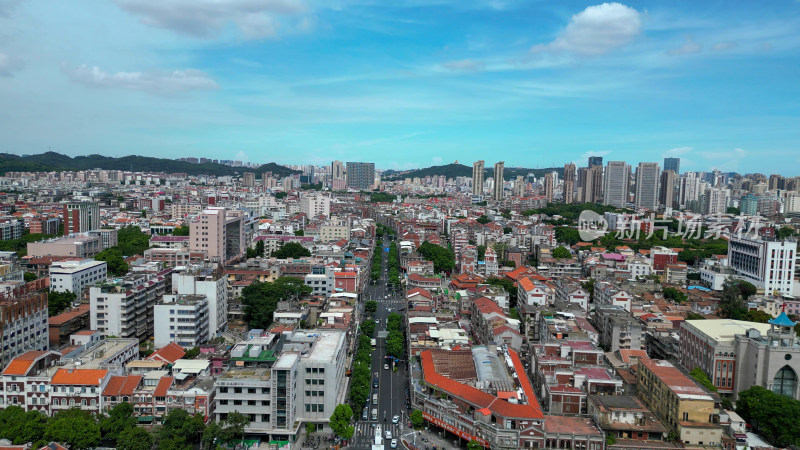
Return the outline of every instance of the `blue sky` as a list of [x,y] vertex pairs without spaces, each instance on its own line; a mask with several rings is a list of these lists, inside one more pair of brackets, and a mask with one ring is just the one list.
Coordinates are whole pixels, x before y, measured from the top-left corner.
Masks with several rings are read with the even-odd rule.
[[197,156],[263,162],[328,164],[332,159],[373,161],[382,169],[400,169],[484,159],[488,165],[503,159],[507,166],[551,167],[573,160],[585,166],[588,154],[604,155],[605,160],[662,161],[663,156],[681,156],[681,170],[729,170],[800,175],[800,1],[669,1],[609,3],[564,1],[380,0],[82,0],[72,1],[0,0],[0,151],[26,155],[51,150],[71,155],[98,153],[116,156],[135,154],[166,157]]

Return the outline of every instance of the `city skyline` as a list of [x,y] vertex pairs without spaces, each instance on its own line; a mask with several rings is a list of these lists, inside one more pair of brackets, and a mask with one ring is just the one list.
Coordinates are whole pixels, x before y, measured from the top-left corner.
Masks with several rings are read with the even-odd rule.
[[10,32],[0,36],[0,106],[5,113],[0,125],[5,144],[0,151],[21,155],[52,150],[72,156],[87,154],[225,158],[254,162],[329,164],[330,160],[375,162],[377,168],[398,170],[485,159],[487,154],[521,167],[558,167],[571,160],[583,165],[589,155],[630,163],[663,161],[663,157],[681,156],[681,170],[755,172],[793,174],[800,163],[794,102],[798,89],[791,70],[798,57],[800,4],[792,1],[772,2],[768,8],[685,2],[656,5],[642,3],[560,2],[554,5],[535,2],[406,2],[393,6],[345,1],[334,6],[298,1],[233,1],[223,9],[215,2],[120,0],[83,7],[30,0],[6,2],[0,9],[0,26]]

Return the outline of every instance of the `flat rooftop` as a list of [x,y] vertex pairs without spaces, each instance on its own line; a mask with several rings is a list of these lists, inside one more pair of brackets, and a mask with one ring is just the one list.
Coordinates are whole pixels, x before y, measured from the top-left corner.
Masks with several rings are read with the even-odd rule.
[[733,344],[734,335],[744,335],[748,329],[754,328],[760,331],[762,335],[766,334],[771,328],[770,324],[728,319],[717,319],[715,320],[701,320],[685,321],[683,325],[689,329],[695,329],[720,343],[728,342]]

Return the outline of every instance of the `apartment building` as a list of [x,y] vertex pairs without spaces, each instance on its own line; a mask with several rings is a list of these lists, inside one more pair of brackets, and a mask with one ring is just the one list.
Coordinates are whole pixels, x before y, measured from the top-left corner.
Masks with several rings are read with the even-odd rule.
[[0,298],[0,367],[5,367],[14,357],[30,351],[48,351],[48,305],[46,292],[33,292],[20,297],[14,297],[3,294]]
[[161,300],[154,307],[154,347],[161,348],[173,341],[187,350],[198,346],[213,337],[209,329],[209,316],[208,299],[203,295],[164,295]]
[[0,240],[9,240],[18,239],[22,237],[24,226],[22,222],[15,220],[11,220],[11,221],[0,223]]
[[86,234],[80,234],[56,238],[44,241],[27,243],[27,255],[40,257],[45,256],[67,256],[81,259],[92,258],[102,251],[102,240],[100,237],[90,236]]
[[224,208],[215,207],[203,210],[196,220],[190,224],[190,237],[189,250],[194,252],[201,251],[205,252],[209,260],[217,262],[227,263],[243,256],[245,252],[244,217],[233,211],[228,211]]
[[312,295],[327,297],[334,293],[335,285],[335,278],[333,270],[326,266],[316,266],[311,268],[311,273],[304,276],[304,284],[312,288]]
[[135,338],[142,342],[154,335],[154,307],[156,303],[165,293],[169,292],[172,281],[171,275],[172,269],[166,269],[156,273],[134,273],[121,278],[107,280],[90,287],[90,324],[92,329],[100,332],[106,336],[116,336],[122,338]]
[[50,286],[50,290],[60,292],[71,292],[79,295],[85,286],[93,285],[107,278],[107,263],[104,261],[96,261],[89,259],[82,259],[80,260],[72,260],[56,261],[51,264],[49,270]]
[[86,232],[100,228],[100,213],[99,204],[95,202],[68,202],[63,205],[62,218],[64,226],[63,232],[65,236],[73,234]]
[[737,271],[737,276],[750,282],[769,294],[777,292],[782,295],[793,296],[794,288],[794,277],[797,242],[793,240],[776,240],[748,237],[731,236],[728,245],[728,265]]
[[719,423],[719,399],[706,391],[693,380],[667,361],[638,358],[637,393],[639,398],[663,423],[670,431],[676,433],[680,441],[687,445],[706,445],[715,446],[721,443],[722,429]]
[[204,296],[208,303],[208,321],[209,339],[217,336],[227,328],[228,315],[228,303],[229,299],[226,279],[220,270],[205,266],[186,266],[182,271],[172,273],[171,277],[172,293],[182,295],[195,295]]
[[312,333],[298,332],[282,335],[271,334],[238,343],[231,351],[231,366],[217,378],[215,385],[215,403],[214,414],[217,421],[224,420],[230,412],[237,411],[248,416],[251,420],[245,431],[250,435],[266,436],[270,439],[293,440],[304,427],[305,423],[327,423],[336,405],[344,402],[346,390],[335,388],[344,385],[346,365],[346,335],[344,331],[332,330]]

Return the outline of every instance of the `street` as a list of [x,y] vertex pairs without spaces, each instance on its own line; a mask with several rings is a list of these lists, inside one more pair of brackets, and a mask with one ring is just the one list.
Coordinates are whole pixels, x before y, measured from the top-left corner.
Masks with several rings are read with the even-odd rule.
[[[386,289],[388,252],[381,251],[382,264],[381,278],[373,284],[369,284],[362,296],[363,303],[369,300],[376,300],[379,306],[373,317],[364,316],[364,320],[377,320],[375,335],[377,343],[372,356],[372,373],[378,375],[379,385],[376,390],[371,383],[367,421],[362,418],[363,408],[353,412],[356,417],[355,433],[348,448],[359,449],[371,449],[374,442],[375,426],[380,425],[382,432],[390,431],[393,439],[397,439],[400,448],[401,433],[408,433],[412,431],[403,423],[408,421],[408,413],[406,406],[408,379],[406,368],[407,361],[403,360],[395,364],[393,361],[386,359],[386,348],[385,344],[387,317],[392,313],[405,314],[406,303],[402,291],[392,291]],[[392,424],[392,418],[396,415],[401,417],[398,424]],[[384,448],[390,448],[391,439],[384,439]],[[373,404],[373,396],[378,393],[378,405]],[[373,420],[372,415],[373,409],[377,409],[377,420]],[[387,247],[389,243],[384,237],[384,243]],[[383,368],[385,364],[389,365],[388,369]],[[396,364],[397,371],[392,370]],[[396,296],[391,294],[397,292]]]

